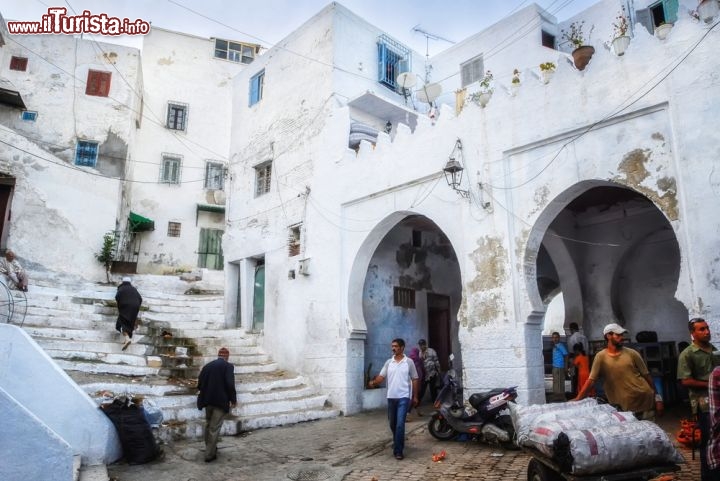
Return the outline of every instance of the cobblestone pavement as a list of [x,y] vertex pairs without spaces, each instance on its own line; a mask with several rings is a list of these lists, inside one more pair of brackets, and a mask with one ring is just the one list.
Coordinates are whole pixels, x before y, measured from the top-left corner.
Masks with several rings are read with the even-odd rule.
[[[412,416],[407,424],[407,440],[404,460],[398,461],[392,455],[390,435],[384,410],[258,431],[237,437],[224,437],[219,445],[218,459],[210,464],[203,461],[203,442],[184,441],[164,446],[165,456],[163,460],[136,466],[119,463],[108,467],[110,478],[119,481],[271,481],[290,480],[307,481],[324,480],[328,481],[453,480],[525,480],[529,456],[521,451],[509,451],[471,441],[467,442],[454,441],[440,442],[430,436],[426,428],[427,417]],[[688,461],[676,476],[677,481],[699,481],[699,460],[691,460],[690,450],[681,449],[682,454]],[[659,422],[668,431],[675,431],[679,418],[670,415]],[[446,459],[442,462],[432,462],[432,454],[446,450]]]

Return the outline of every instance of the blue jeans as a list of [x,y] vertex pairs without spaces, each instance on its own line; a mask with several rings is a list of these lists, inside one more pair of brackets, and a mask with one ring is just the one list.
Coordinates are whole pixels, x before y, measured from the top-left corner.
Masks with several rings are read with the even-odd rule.
[[410,407],[410,398],[388,398],[388,419],[391,430],[393,434],[393,455],[403,455],[405,436],[405,422],[408,411]]

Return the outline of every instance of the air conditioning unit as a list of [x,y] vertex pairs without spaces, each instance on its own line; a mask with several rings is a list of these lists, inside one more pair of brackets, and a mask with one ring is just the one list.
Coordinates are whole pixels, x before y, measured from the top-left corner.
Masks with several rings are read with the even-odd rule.
[[310,258],[306,258],[298,261],[298,273],[306,276],[310,275]]

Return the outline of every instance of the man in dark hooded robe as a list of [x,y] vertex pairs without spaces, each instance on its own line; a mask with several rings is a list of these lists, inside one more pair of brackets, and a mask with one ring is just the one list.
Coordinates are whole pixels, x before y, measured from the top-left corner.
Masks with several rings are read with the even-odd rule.
[[115,298],[118,308],[119,313],[116,323],[116,329],[123,334],[124,340],[122,350],[126,350],[130,343],[140,307],[142,303],[142,298],[136,288],[132,286],[130,277],[124,277],[117,291]]

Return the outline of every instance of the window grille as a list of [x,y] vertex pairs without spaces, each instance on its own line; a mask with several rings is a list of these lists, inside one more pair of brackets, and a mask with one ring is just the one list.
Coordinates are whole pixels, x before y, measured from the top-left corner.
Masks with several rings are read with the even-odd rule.
[[180,237],[181,229],[181,223],[177,222],[168,222],[168,228],[167,235],[170,237]]
[[272,165],[270,161],[261,165],[255,167],[256,173],[256,186],[255,193],[256,197],[266,194],[270,191],[271,183]]
[[224,190],[224,166],[222,163],[212,162],[206,162],[205,181],[205,189]]
[[394,286],[394,306],[405,308],[415,308],[415,290],[413,289]]
[[377,43],[378,49],[378,81],[382,84],[391,89],[396,90],[398,86],[396,81],[398,74],[411,71],[411,54],[410,49],[386,35],[381,35],[378,39]]
[[163,154],[160,175],[160,183],[179,184],[180,182],[180,176],[182,161],[181,156],[167,154]]
[[87,141],[77,141],[76,150],[75,165],[84,166],[95,167],[97,161],[99,144],[97,142]]
[[168,102],[167,121],[166,125],[168,129],[174,130],[185,131],[186,129],[186,125],[188,109],[188,105],[187,104]]

